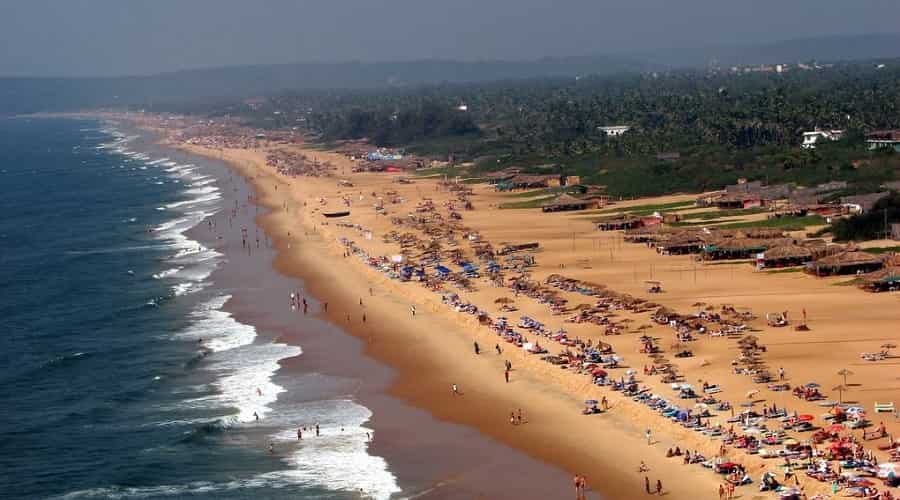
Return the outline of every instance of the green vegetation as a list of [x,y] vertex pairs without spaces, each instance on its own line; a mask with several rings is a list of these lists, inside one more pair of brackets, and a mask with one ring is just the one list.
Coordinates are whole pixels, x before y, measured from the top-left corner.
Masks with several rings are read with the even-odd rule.
[[846,281],[837,282],[832,284],[834,286],[857,286],[865,282],[862,278],[854,278]]
[[555,196],[544,196],[523,201],[506,203],[500,204],[499,207],[501,209],[521,209],[536,208],[541,207],[543,203],[544,203],[555,198]]
[[775,274],[792,273],[796,273],[801,272],[805,269],[801,266],[797,267],[792,267],[766,271],[765,270],[766,274]]
[[760,207],[745,209],[721,210],[714,210],[681,214],[681,220],[686,221],[696,219],[704,221],[730,217],[737,217],[757,214],[769,212],[769,209]]
[[[900,127],[900,64],[889,64],[880,70],[867,63],[841,63],[825,69],[774,74],[738,74],[690,70],[608,76],[588,76],[578,79],[544,79],[416,86],[367,91],[303,92],[278,96],[259,107],[236,106],[228,110],[254,124],[272,128],[291,126],[325,140],[365,138],[377,145],[405,147],[415,154],[442,159],[452,155],[457,162],[474,162],[470,176],[516,166],[526,173],[561,173],[580,176],[584,184],[604,184],[614,198],[721,189],[739,178],[810,185],[840,179],[868,189],[898,177],[900,154],[866,150],[862,134],[872,129]],[[846,139],[807,150],[799,148],[800,132],[817,126],[846,129]],[[597,127],[616,124],[630,125],[632,129],[621,137],[609,138]],[[677,152],[681,156],[674,161],[656,159],[660,152]],[[538,165],[555,164],[551,170],[538,170]]]
[[890,246],[886,247],[874,247],[861,249],[866,252],[875,254],[894,253],[900,253],[900,246]]
[[622,207],[588,211],[592,214],[620,214],[629,213],[635,215],[649,215],[655,212],[662,212],[693,207],[695,202],[689,199],[685,201],[674,202],[659,204],[649,204],[637,205],[629,207]]
[[872,210],[864,214],[836,220],[831,227],[831,231],[835,239],[841,241],[858,241],[876,239],[885,237],[891,223],[900,222],[900,194],[894,193],[878,201]]
[[785,230],[800,230],[810,226],[825,224],[825,219],[818,215],[808,215],[795,217],[791,216],[779,217],[774,217],[756,221],[747,221],[724,224],[716,227],[731,229],[742,228],[781,228]]

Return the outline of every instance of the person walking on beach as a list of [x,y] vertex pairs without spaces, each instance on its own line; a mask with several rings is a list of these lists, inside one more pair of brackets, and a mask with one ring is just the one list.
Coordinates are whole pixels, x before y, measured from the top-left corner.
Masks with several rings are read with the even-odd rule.
[[498,355],[501,355],[502,353],[502,351],[499,345],[500,344],[495,344],[495,348],[497,352]]
[[509,370],[507,370],[503,373],[505,373],[505,382],[508,383],[509,383]]
[[648,476],[645,476],[645,490],[647,494],[651,494],[651,488],[650,481]]
[[522,424],[524,421],[523,414],[521,409],[520,407],[517,411],[517,416],[516,416],[518,424]]
[[410,308],[412,317],[415,317],[416,315],[416,309],[415,305],[412,305]]
[[785,371],[783,367],[779,367],[778,374],[779,372],[779,377],[780,381],[784,381],[785,377]]
[[511,411],[509,420],[511,425],[517,425],[516,417],[515,416],[514,412],[512,412]]
[[652,434],[651,429],[648,428],[645,433],[647,444],[650,445],[652,444]]
[[299,428],[297,430],[297,438],[299,440],[297,441],[302,440],[302,430],[303,429]]
[[473,342],[474,350],[475,354],[478,355],[480,354],[480,347],[478,343],[477,342]]
[[320,435],[320,427],[318,423],[316,423],[315,428],[315,434],[318,438]]
[[453,395],[456,396],[460,395],[457,384],[453,383],[455,384],[452,384],[451,389]]
[[656,494],[661,496],[663,489],[661,481],[661,480],[658,479],[656,483]]
[[505,361],[506,369],[509,371],[513,370],[512,369],[512,363],[508,360]]

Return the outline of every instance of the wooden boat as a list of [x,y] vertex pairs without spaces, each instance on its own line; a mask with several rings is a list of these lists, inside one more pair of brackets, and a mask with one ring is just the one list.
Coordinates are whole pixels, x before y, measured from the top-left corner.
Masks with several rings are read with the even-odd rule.
[[350,215],[350,211],[340,211],[338,212],[327,212],[323,213],[324,217],[330,218],[334,218],[345,217]]

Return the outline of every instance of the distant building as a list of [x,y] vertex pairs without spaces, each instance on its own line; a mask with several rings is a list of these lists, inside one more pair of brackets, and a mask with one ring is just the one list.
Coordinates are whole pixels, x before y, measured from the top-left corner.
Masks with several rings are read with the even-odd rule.
[[900,152],[900,130],[894,129],[896,130],[888,130],[874,131],[866,134],[866,141],[870,150],[885,148],[892,148],[896,151]]
[[840,200],[841,205],[851,214],[862,214],[871,211],[877,202],[888,195],[888,192],[881,192],[877,193],[873,193],[860,195],[842,197]]
[[816,143],[827,141],[836,141],[841,139],[844,134],[844,130],[817,130],[811,131],[806,131],[802,133],[803,138],[802,147],[806,149],[813,149],[816,147]]
[[597,128],[606,134],[607,137],[615,137],[623,135],[625,132],[629,131],[631,127],[627,126],[620,125],[618,126],[602,126]]

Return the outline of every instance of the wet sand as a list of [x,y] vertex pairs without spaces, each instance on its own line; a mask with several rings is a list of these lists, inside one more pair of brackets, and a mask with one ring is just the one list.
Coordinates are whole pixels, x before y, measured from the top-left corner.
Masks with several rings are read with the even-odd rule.
[[[563,371],[509,346],[500,357],[490,349],[498,339],[470,316],[451,312],[435,295],[416,284],[395,282],[353,258],[342,257],[338,237],[351,238],[375,256],[396,253],[396,247],[379,240],[392,227],[387,218],[373,212],[367,193],[398,189],[406,200],[398,207],[390,207],[392,215],[405,215],[426,195],[438,204],[451,197],[432,180],[416,179],[413,185],[394,184],[395,175],[349,173],[350,162],[338,155],[316,150],[308,153],[337,163],[341,175],[350,177],[357,187],[342,189],[335,178],[285,178],[264,165],[265,150],[190,148],[196,153],[226,158],[257,188],[261,204],[274,210],[258,221],[273,237],[279,253],[274,266],[289,275],[302,276],[310,293],[330,303],[327,319],[362,340],[364,353],[396,369],[388,393],[443,420],[472,427],[496,440],[571,472],[584,472],[592,486],[610,498],[630,498],[643,491],[643,475],[636,472],[638,462],[645,461],[652,481],[659,477],[672,498],[714,497],[722,476],[665,457],[665,449],[676,445],[715,456],[719,444],[662,418],[655,412],[590,383],[589,379]],[[768,350],[765,357],[771,367],[785,366],[792,386],[816,380],[827,390],[841,380],[836,371],[849,366],[854,372],[846,398],[870,409],[874,401],[897,400],[895,361],[872,363],[859,361],[859,351],[875,351],[882,342],[896,342],[900,312],[893,294],[871,295],[836,283],[846,278],[817,279],[795,273],[777,274],[755,273],[750,266],[734,264],[693,265],[689,257],[664,257],[643,246],[622,243],[619,232],[597,232],[588,217],[576,213],[542,214],[536,210],[497,210],[498,204],[511,199],[476,185],[476,211],[466,212],[464,222],[493,242],[541,241],[534,277],[538,281],[553,273],[601,282],[618,291],[645,296],[643,279],[663,279],[666,292],[650,299],[686,313],[696,301],[751,309],[758,315],[788,309],[796,319],[801,309],[808,309],[812,332],[768,328],[758,320],[753,324]],[[749,389],[761,389],[747,377],[731,375],[730,362],[737,354],[732,340],[705,338],[690,344],[696,357],[675,361],[688,381],[708,380],[722,385],[725,398],[738,404]],[[328,197],[327,210],[339,209],[339,196],[363,194],[367,201],[353,202],[353,220],[376,233],[372,241],[364,241],[359,231],[338,227],[321,217],[316,197]],[[565,324],[571,335],[611,343],[637,371],[649,359],[636,353],[636,335],[604,336],[597,326]],[[762,390],[765,402],[816,415],[824,412],[815,403],[800,401],[787,393]],[[777,463],[729,449],[726,457],[746,465],[755,481],[764,469],[777,471]],[[511,291],[479,285],[480,290],[460,295],[497,315],[494,299]],[[552,316],[545,305],[519,298],[520,312],[555,327],[562,326],[562,318]],[[581,401],[608,395],[614,410],[601,416],[580,416]],[[671,398],[671,390],[655,378],[638,377],[654,391]],[[519,471],[506,469],[491,482],[506,484],[526,476]],[[663,326],[652,326],[648,333],[659,338],[668,350],[672,332]],[[507,416],[518,407],[528,416],[526,426],[510,426]],[[800,478],[808,495],[827,490],[827,484]],[[503,383],[503,359],[513,361],[512,383]],[[871,420],[884,420],[890,432],[897,433],[896,421],[870,412]],[[649,323],[647,315],[621,313],[621,317]],[[458,383],[464,394],[455,398],[448,391],[450,384]],[[633,203],[662,203],[687,197],[667,197]],[[472,352],[472,340],[480,342],[485,352],[477,357]],[[566,291],[572,304],[591,301]],[[643,433],[651,428],[654,442],[648,447]],[[376,442],[375,448],[395,446],[398,441]],[[738,491],[755,496],[756,484]],[[410,304],[418,306],[416,317],[410,317]],[[375,296],[365,296],[371,286]]]
[[[225,307],[239,322],[254,325],[260,337],[301,346],[304,354],[283,361],[279,376],[319,373],[340,382],[321,387],[315,394],[282,394],[279,399],[289,401],[318,397],[351,398],[371,410],[375,416],[366,425],[374,430],[370,453],[386,458],[390,470],[397,478],[403,492],[397,496],[420,498],[560,498],[569,492],[570,476],[560,470],[486,437],[475,429],[437,420],[427,413],[385,393],[396,375],[392,369],[364,354],[364,342],[346,332],[324,315],[314,293],[305,289],[303,280],[276,271],[275,260],[282,269],[286,264],[260,231],[260,248],[255,241],[257,216],[265,218],[266,211],[246,200],[254,191],[240,176],[219,175],[224,207],[232,207],[237,199],[240,208],[230,230],[223,211],[215,216],[218,230],[226,235],[223,240],[217,240],[204,223],[187,233],[193,238],[225,254],[228,261],[211,276],[217,287],[233,295]],[[289,293],[298,290],[306,297],[309,304],[308,314],[289,308]],[[251,245],[249,251],[241,246],[240,227],[247,228]],[[339,310],[339,302],[331,298],[331,311]],[[292,268],[300,277],[305,274],[301,268]],[[297,422],[298,427],[310,422]]]

